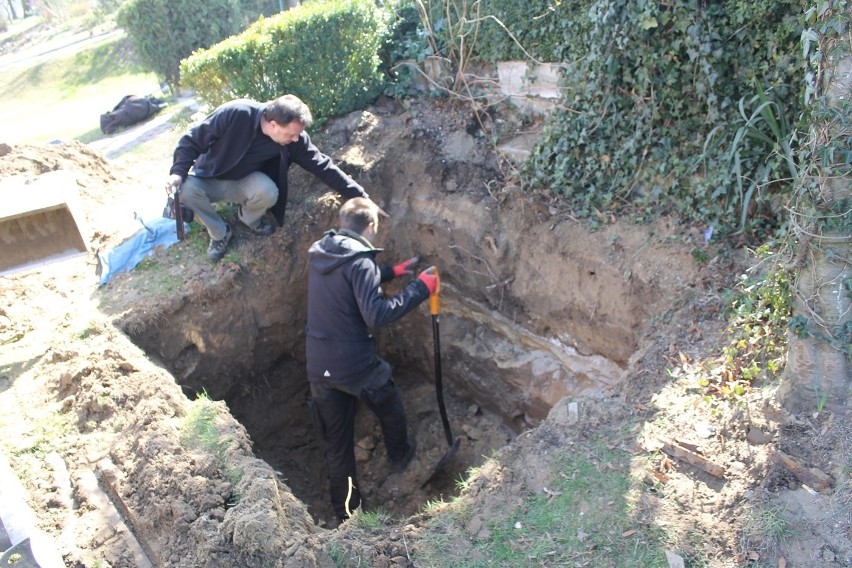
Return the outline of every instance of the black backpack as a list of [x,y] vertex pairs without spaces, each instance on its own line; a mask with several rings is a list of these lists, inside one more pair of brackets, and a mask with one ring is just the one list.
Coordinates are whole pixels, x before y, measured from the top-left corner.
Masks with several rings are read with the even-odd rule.
[[115,106],[113,110],[103,114],[100,117],[100,129],[105,134],[111,134],[122,128],[141,122],[152,116],[161,110],[166,105],[163,101],[154,97],[148,96],[144,96],[127,95]]

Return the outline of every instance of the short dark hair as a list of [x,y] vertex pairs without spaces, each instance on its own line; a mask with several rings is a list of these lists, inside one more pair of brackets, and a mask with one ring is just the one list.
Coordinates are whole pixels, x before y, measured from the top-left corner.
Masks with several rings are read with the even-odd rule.
[[366,230],[369,225],[378,223],[378,206],[370,200],[362,197],[356,197],[348,200],[342,205],[339,211],[340,228],[348,230],[361,234]]
[[267,120],[276,122],[280,125],[285,125],[296,120],[306,128],[312,126],[313,120],[309,107],[300,99],[293,94],[287,94],[269,102],[263,111],[263,115]]

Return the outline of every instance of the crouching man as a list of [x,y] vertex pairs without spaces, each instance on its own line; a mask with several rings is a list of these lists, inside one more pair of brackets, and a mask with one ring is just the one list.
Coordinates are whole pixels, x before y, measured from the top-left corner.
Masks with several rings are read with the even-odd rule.
[[266,236],[274,232],[277,226],[266,221],[265,214],[270,208],[278,226],[283,225],[288,191],[288,170],[292,164],[297,164],[346,198],[358,196],[367,197],[365,190],[339,168],[313,144],[305,130],[314,122],[308,106],[294,95],[284,95],[266,104],[245,99],[228,102],[218,107],[201,122],[181,137],[176,147],[166,186],[167,193],[180,189],[182,204],[193,210],[195,217],[208,231],[210,242],[207,253],[210,260],[219,261],[225,254],[233,231],[214,210],[213,202],[227,202],[239,204],[239,220],[255,233]]

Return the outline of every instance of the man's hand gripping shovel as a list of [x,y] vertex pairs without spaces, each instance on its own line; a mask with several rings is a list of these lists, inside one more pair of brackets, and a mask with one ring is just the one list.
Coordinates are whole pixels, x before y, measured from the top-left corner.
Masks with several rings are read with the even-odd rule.
[[[436,476],[452,458],[459,448],[460,440],[454,439],[450,427],[443,396],[440,345],[439,322],[439,306],[440,278],[434,294],[429,296],[429,304],[432,321],[434,352],[435,384],[438,404],[444,431],[449,448],[437,464],[429,478],[421,484],[421,488],[433,480]],[[433,268],[435,275],[438,276],[437,268]]]
[[[167,181],[165,187],[166,192],[169,197],[163,216],[169,218],[175,219],[176,227],[176,234],[179,241],[183,241],[185,237],[185,233],[183,209],[181,203],[180,194],[181,178],[177,175],[172,175]],[[189,215],[185,222],[190,222],[193,216]]]

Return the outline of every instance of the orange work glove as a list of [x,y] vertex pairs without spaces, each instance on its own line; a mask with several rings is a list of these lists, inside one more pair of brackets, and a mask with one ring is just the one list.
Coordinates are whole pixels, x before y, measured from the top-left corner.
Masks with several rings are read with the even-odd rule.
[[407,260],[392,267],[394,277],[399,277],[406,274],[413,274],[412,267],[419,261],[419,257],[415,256]]
[[439,279],[434,266],[432,266],[423,271],[418,275],[418,279],[424,283],[429,291],[430,296],[435,294],[438,289]]

